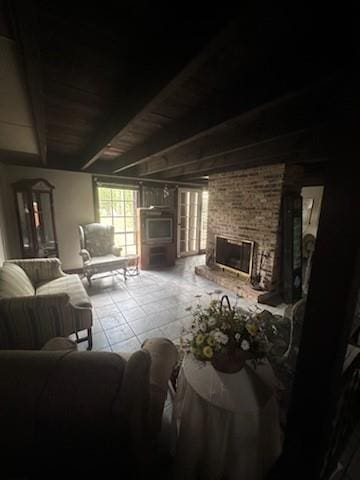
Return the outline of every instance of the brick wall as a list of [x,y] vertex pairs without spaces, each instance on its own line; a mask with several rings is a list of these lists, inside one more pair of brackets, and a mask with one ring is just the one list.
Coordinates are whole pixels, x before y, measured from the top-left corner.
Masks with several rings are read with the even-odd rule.
[[273,290],[278,283],[281,272],[280,266],[281,262],[280,246],[281,238],[281,201],[284,191],[301,191],[302,170],[295,166],[286,166],[282,163],[270,166],[253,168],[212,175],[209,178],[209,206],[207,252],[207,265],[211,266],[214,262],[215,235],[221,236],[233,241],[248,240],[255,242],[253,267],[253,276],[258,273],[261,253],[267,254],[263,261],[262,278],[262,286],[267,290]]

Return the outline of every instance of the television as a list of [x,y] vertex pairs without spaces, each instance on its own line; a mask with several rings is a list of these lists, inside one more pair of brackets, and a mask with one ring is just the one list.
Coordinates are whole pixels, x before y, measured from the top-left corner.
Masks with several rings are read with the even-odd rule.
[[146,218],[146,241],[161,242],[161,241],[168,242],[172,242],[173,238],[173,222],[171,217],[157,217],[151,218]]

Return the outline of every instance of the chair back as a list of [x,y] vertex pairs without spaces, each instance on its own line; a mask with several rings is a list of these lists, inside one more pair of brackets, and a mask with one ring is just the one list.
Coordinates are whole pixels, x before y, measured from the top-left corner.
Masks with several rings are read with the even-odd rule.
[[98,223],[89,223],[91,224],[79,225],[79,229],[80,241],[81,249],[85,249],[89,251],[90,255],[94,257],[106,255],[112,252],[112,248],[114,244],[114,229],[113,225],[106,225]]

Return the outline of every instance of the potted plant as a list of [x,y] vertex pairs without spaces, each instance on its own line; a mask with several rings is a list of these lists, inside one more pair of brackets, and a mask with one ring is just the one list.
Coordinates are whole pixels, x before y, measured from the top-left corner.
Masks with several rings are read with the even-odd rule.
[[254,310],[245,310],[236,306],[231,306],[228,296],[224,295],[220,300],[211,300],[206,308],[199,304],[192,310],[192,323],[181,338],[181,348],[183,352],[193,354],[196,359],[203,362],[210,362],[217,370],[228,373],[232,373],[240,370],[247,360],[252,360],[256,363],[265,357],[271,345],[266,333],[269,328],[275,329],[271,313],[265,310],[261,311],[257,306]]

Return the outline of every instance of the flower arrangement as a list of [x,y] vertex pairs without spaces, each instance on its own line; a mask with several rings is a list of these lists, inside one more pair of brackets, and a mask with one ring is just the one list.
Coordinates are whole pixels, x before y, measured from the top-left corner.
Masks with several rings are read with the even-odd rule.
[[[195,308],[190,307],[193,316],[190,328],[186,329],[180,343],[182,351],[186,353],[191,352],[195,358],[201,361],[211,361],[220,354],[231,352],[242,352],[243,358],[258,361],[265,357],[271,345],[266,333],[270,327],[273,332],[276,328],[271,320],[272,314],[266,310],[263,311],[257,307],[246,310],[236,306],[232,307],[226,294],[219,300],[211,300],[208,306],[204,308],[199,302]],[[226,299],[227,306],[222,305]]]

